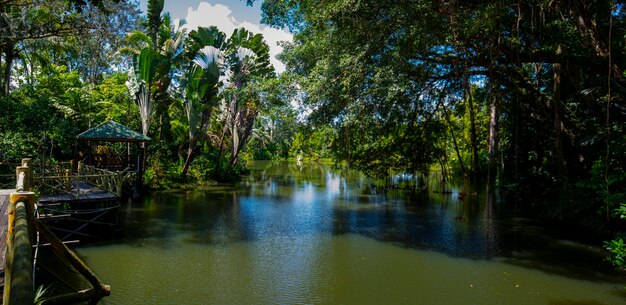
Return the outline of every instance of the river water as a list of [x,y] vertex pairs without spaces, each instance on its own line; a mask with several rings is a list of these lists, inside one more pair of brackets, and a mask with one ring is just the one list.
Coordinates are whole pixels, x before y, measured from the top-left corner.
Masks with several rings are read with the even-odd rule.
[[354,173],[343,174],[325,165],[278,162],[256,162],[251,164],[251,175],[235,187],[220,186],[204,191],[167,192],[155,194],[141,201],[123,206],[121,213],[125,224],[122,237],[106,243],[81,247],[77,250],[99,277],[112,287],[112,294],[100,304],[447,304],[481,304],[485,305],[528,304],[571,305],[626,304],[626,277],[608,270],[601,249],[568,239],[565,232],[519,217],[484,194],[484,190],[461,184],[451,186],[451,194],[435,193],[439,185],[431,183],[429,192],[414,192],[403,190],[403,185],[385,191],[361,175]]

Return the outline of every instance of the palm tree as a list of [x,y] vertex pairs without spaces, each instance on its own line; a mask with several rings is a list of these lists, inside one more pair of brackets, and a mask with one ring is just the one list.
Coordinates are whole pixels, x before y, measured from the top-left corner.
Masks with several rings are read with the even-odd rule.
[[[123,48],[121,52],[133,55],[133,71],[129,73],[129,90],[133,96],[136,96],[140,111],[143,133],[147,136],[152,117],[155,113],[161,116],[161,138],[163,137],[165,116],[172,100],[167,93],[175,73],[184,60],[184,41],[187,34],[183,26],[184,20],[174,24],[169,14],[160,15],[163,7],[163,0],[151,0],[148,4],[148,17],[147,22],[148,34],[137,30],[128,34],[127,40],[131,46]],[[153,99],[159,102],[154,105]]]
[[214,26],[209,28],[201,27],[193,31],[189,35],[188,44],[188,51],[186,56],[190,61],[182,80],[184,102],[183,103],[188,123],[189,144],[181,175],[185,176],[188,170],[197,142],[200,137],[206,136],[209,127],[210,117],[213,109],[218,100],[220,77],[224,63],[224,55],[222,49],[224,47],[225,35]]
[[[249,85],[265,78],[274,76],[274,71],[269,61],[269,46],[264,42],[262,34],[254,34],[243,28],[234,30],[228,41],[226,53],[228,65],[227,77],[230,84],[224,95],[225,102],[227,106],[225,110],[225,123],[223,131],[223,136],[229,133],[231,141],[231,157],[225,173],[230,172],[233,166],[237,163],[239,154],[249,139],[253,129],[254,122],[259,112],[258,93],[252,88],[248,88]],[[220,154],[222,148],[220,144]]]

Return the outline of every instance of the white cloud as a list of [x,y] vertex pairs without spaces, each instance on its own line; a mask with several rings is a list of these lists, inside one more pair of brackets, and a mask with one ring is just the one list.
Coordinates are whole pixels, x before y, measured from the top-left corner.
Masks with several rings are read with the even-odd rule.
[[187,24],[185,26],[188,30],[192,30],[200,26],[207,26],[215,25],[228,36],[237,28],[243,27],[254,33],[261,33],[265,39],[270,48],[270,60],[276,71],[281,74],[285,69],[285,64],[276,59],[276,55],[280,53],[283,49],[277,43],[281,41],[292,41],[292,35],[284,30],[280,30],[248,22],[240,22],[233,16],[232,11],[229,7],[222,4],[217,4],[213,5],[206,2],[200,2],[197,9],[189,8],[187,12],[186,20]]

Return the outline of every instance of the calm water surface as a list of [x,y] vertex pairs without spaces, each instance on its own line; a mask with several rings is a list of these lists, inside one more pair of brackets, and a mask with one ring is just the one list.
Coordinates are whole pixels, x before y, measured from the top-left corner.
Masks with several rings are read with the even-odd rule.
[[344,175],[323,165],[299,165],[283,162],[257,162],[252,164],[252,175],[236,187],[217,186],[207,191],[160,193],[122,208],[122,217],[125,223],[123,237],[110,243],[79,248],[79,252],[103,281],[112,286],[112,294],[100,304],[499,304],[598,305],[596,304],[626,304],[626,277],[608,271],[600,249],[569,240],[556,231],[515,216],[483,194],[484,190],[472,190],[466,185],[454,185],[451,194],[424,193],[420,195],[400,190],[377,191],[368,180],[357,174]]

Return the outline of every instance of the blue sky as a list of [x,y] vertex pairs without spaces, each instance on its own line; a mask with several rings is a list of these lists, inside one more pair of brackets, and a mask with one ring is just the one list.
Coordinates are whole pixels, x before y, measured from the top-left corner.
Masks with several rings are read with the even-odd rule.
[[[206,26],[215,25],[223,32],[230,35],[235,28],[244,27],[250,31],[256,33],[262,33],[270,48],[271,61],[277,72],[283,72],[285,68],[275,57],[283,49],[276,44],[280,41],[292,41],[292,35],[286,31],[271,28],[260,24],[261,13],[260,8],[262,1],[258,0],[252,7],[246,5],[245,1],[238,0],[165,0],[164,8],[163,12],[169,12],[173,19],[185,19],[187,23],[186,27],[190,30],[200,26]],[[145,13],[147,6],[147,0],[140,0],[140,7]]]
[[[258,1],[252,7],[246,6],[245,1],[239,0],[225,0],[217,1],[203,0],[205,1],[197,0],[165,0],[164,11],[169,13],[174,18],[185,19],[189,8],[195,9],[199,6],[200,2],[206,2],[212,4],[221,4],[229,7],[238,21],[246,21],[253,23],[260,24],[261,13],[260,8],[262,1]],[[141,0],[140,3],[141,9],[145,12],[148,0]]]

